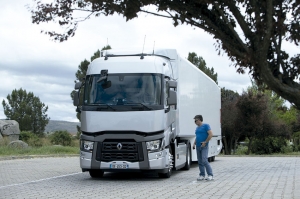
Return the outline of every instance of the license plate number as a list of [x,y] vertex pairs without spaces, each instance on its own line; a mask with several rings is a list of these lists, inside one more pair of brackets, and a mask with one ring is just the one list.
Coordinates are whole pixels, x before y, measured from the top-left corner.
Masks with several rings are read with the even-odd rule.
[[125,164],[111,164],[110,167],[112,169],[125,169],[129,168],[129,165]]

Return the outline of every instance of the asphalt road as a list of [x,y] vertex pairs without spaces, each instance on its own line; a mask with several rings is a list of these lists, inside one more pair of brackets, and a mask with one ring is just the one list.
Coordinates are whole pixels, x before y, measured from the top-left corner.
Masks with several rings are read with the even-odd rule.
[[85,198],[184,198],[226,198],[261,198],[265,199],[272,198],[300,199],[300,157],[226,157],[217,157],[211,164],[214,174],[214,180],[209,182],[197,182],[196,179],[199,173],[197,164],[193,164],[189,171],[174,171],[170,179],[161,179],[155,174],[127,173],[105,173],[103,178],[99,179],[92,179],[87,172],[82,173],[79,164],[79,157],[73,157],[38,158],[28,159],[0,160],[0,199],[15,198]]

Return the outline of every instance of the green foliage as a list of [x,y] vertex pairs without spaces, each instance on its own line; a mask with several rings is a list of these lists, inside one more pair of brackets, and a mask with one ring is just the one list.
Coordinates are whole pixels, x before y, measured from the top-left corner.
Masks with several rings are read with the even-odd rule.
[[[289,109],[285,109],[284,102],[279,96],[270,91],[266,90],[263,91],[254,84],[250,87],[240,96],[231,91],[229,91],[224,88],[222,90],[222,110],[221,114],[222,122],[222,136],[226,136],[223,140],[226,154],[230,154],[235,149],[237,141],[244,141],[246,137],[248,141],[248,149],[247,154],[253,153],[264,154],[268,154],[291,150],[291,147],[285,144],[276,146],[276,139],[283,140],[290,139],[291,133],[291,123],[287,120],[282,119],[282,115],[294,115],[293,110],[291,114]],[[275,139],[271,143],[270,139],[271,137]]]
[[254,139],[252,145],[251,149],[252,153],[259,154],[259,155],[266,154],[279,153],[290,152],[292,151],[288,151],[287,142],[287,140],[280,137],[275,137],[269,136],[271,137],[267,137],[264,139]]
[[292,123],[296,122],[298,110],[293,106],[289,107],[291,108],[286,107],[285,102],[286,101],[274,92],[269,90],[265,90],[264,93],[265,96],[268,97],[268,105],[272,116],[280,120],[285,122],[287,125],[291,125]]
[[248,151],[249,155],[251,148],[253,139],[260,135],[263,135],[264,132],[272,132],[270,131],[266,131],[266,127],[269,126],[268,113],[266,104],[267,100],[261,93],[257,94],[250,90],[248,92],[244,92],[237,101],[236,106],[238,110],[235,123],[236,125],[236,130],[240,131],[242,136],[249,138]]
[[214,68],[213,67],[211,68],[207,67],[206,64],[205,60],[200,56],[198,57],[196,53],[194,52],[188,54],[188,60],[202,71],[208,76],[216,82],[216,84],[218,84],[217,79],[218,74],[214,72]]
[[[27,148],[19,148],[7,147],[10,142],[8,138],[6,137],[2,139],[0,139],[0,156],[7,156],[14,155],[12,156],[31,155],[53,155],[78,154],[79,152],[79,140],[77,139],[72,139],[71,142],[68,141],[69,145],[67,146],[53,146],[51,142],[52,138],[52,136],[46,137],[41,138],[31,132],[21,132],[20,135],[20,140],[27,143],[30,146]],[[64,132],[63,139],[57,139],[60,140],[65,140],[64,138],[66,134]]]
[[12,148],[5,146],[0,145],[0,156],[13,156],[34,155],[65,155],[70,154],[68,155],[78,154],[79,152],[79,147],[61,146],[51,146],[33,147],[29,147],[25,149]]
[[43,136],[44,129],[48,122],[50,118],[48,118],[46,113],[49,107],[40,101],[39,97],[34,96],[32,92],[27,93],[25,89],[20,88],[19,90],[13,90],[11,94],[7,96],[7,103],[4,99],[2,102],[4,113],[9,120],[15,120],[19,123],[19,127],[21,131],[31,131],[35,134],[39,136]]
[[300,151],[300,130],[299,132],[295,132],[292,134],[293,148],[294,151]]
[[293,146],[288,144],[286,146],[282,146],[280,151],[281,151],[282,154],[289,154],[293,152],[294,150]]
[[50,136],[51,143],[57,145],[67,146],[71,146],[72,140],[72,138],[70,134],[66,131],[57,131],[55,132],[51,135]]
[[240,138],[240,131],[238,131],[235,124],[237,119],[238,110],[236,106],[236,102],[239,97],[239,94],[230,90],[225,90],[227,89],[223,88],[221,90],[221,94],[222,108],[221,115],[222,139],[225,150],[225,154],[229,155],[235,149],[237,140]]
[[21,132],[20,135],[19,139],[25,142],[30,146],[35,147],[41,147],[43,145],[42,140],[43,139],[39,137],[35,134],[31,132],[25,131],[23,132]]
[[235,155],[246,155],[248,150],[248,147],[247,146],[239,145],[236,150],[235,153]]
[[38,137],[36,135],[31,132],[27,131],[24,131],[20,132],[19,140],[21,140],[27,143],[31,138]]

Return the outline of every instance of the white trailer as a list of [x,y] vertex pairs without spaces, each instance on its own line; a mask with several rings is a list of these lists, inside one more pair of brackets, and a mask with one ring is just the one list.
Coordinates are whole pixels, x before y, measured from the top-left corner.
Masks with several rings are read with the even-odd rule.
[[[196,152],[190,148],[195,138],[195,131],[194,116],[200,114],[204,116],[204,122],[210,124],[214,135],[209,144],[209,160],[213,161],[216,155],[220,153],[222,147],[221,136],[221,125],[220,121],[221,101],[220,88],[210,78],[188,61],[177,53],[176,49],[161,49],[148,53],[119,52],[111,50],[103,52],[103,57],[96,59],[90,64],[84,81],[76,83],[75,88],[80,90],[74,94],[74,105],[77,106],[77,111],[81,113],[81,124],[80,165],[83,171],[89,171],[91,177],[102,177],[104,172],[145,171],[153,171],[158,173],[160,177],[170,177],[173,169],[189,169],[192,161],[197,161]],[[79,96],[83,96],[83,101],[79,100]]]

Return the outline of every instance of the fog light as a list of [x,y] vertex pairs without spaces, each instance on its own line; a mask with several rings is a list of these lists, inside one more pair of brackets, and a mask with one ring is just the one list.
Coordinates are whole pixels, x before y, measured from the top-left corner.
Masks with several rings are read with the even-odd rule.
[[156,158],[158,159],[162,157],[163,154],[164,153],[160,152],[156,154]]

